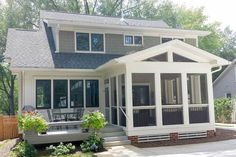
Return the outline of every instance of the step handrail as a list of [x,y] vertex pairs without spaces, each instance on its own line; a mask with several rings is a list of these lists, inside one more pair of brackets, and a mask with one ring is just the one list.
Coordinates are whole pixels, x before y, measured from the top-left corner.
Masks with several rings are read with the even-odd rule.
[[122,107],[120,105],[119,107],[124,115],[125,115],[126,119],[130,120],[130,119],[124,111]]

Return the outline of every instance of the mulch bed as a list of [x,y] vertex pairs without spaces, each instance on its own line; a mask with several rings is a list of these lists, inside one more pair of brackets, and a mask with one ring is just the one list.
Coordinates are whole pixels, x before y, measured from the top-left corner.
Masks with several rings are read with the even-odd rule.
[[177,145],[192,144],[201,143],[210,142],[221,141],[225,140],[236,139],[236,131],[232,130],[218,129],[216,129],[216,135],[215,137],[201,138],[195,139],[191,139],[179,140],[175,142],[169,141],[152,142],[138,143],[133,143],[131,144],[137,147],[143,148],[152,147],[169,146]]

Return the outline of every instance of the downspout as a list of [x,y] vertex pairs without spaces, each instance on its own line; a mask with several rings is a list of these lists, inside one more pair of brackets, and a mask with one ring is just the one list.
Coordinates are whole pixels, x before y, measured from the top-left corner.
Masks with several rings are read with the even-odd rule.
[[219,66],[219,68],[211,72],[212,74],[217,72],[221,70],[222,70],[222,66]]

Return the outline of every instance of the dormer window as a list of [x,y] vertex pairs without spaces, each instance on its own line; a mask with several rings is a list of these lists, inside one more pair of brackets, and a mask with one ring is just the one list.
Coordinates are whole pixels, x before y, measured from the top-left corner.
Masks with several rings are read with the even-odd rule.
[[89,51],[92,52],[104,52],[104,34],[96,33],[86,33],[76,32],[76,51],[83,52]]
[[178,38],[166,37],[162,37],[161,39],[161,43],[165,43],[170,41],[173,40],[177,39],[181,41],[185,41],[184,40],[183,38]]
[[143,37],[141,36],[127,35],[125,35],[124,38],[124,45],[127,46],[139,46],[143,45]]

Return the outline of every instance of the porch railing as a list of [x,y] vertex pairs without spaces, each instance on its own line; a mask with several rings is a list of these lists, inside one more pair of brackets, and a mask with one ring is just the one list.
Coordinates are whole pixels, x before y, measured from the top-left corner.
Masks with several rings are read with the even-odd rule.
[[127,114],[126,114],[121,106],[119,106],[120,109],[124,115],[125,115],[126,119],[130,120],[130,119]]

